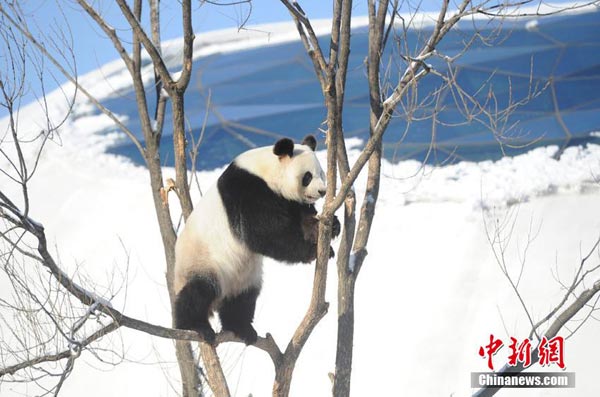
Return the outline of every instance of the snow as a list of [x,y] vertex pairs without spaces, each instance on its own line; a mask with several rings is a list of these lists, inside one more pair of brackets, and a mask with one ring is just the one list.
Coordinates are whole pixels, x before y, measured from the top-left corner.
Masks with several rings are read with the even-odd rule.
[[[559,160],[554,159],[556,147],[540,148],[523,155],[494,162],[466,163],[434,168],[409,161],[394,165],[386,162],[368,254],[357,285],[355,348],[353,395],[386,395],[399,389],[407,395],[469,395],[470,372],[485,370],[484,361],[476,353],[491,332],[507,340],[509,336],[525,337],[528,327],[521,308],[494,260],[484,231],[484,216],[501,216],[518,205],[519,212],[513,238],[522,242],[527,236],[531,220],[542,229],[530,250],[522,288],[528,306],[538,318],[559,301],[561,288],[552,276],[555,266],[563,280],[569,280],[582,253],[600,233],[600,191],[593,175],[600,175],[600,146],[567,148]],[[158,324],[169,325],[169,305],[165,287],[163,258],[146,171],[126,160],[103,152],[115,134],[99,135],[93,131],[107,128],[103,116],[82,116],[68,124],[61,132],[62,145],[48,145],[31,186],[32,216],[44,223],[50,245],[57,245],[67,275],[77,270],[100,291],[109,287],[115,272],[127,281],[127,295],[119,294],[111,303],[129,315]],[[86,352],[64,387],[64,395],[127,395],[174,395],[168,381],[177,383],[177,372],[171,343],[124,329],[120,334],[127,360],[115,367],[104,366]],[[310,296],[313,266],[286,266],[267,260],[263,291],[257,307],[256,326],[260,333],[271,332],[283,348],[304,315]],[[331,261],[327,296],[331,310],[315,331],[297,365],[291,394],[298,396],[328,394],[331,386],[327,374],[333,371],[335,331],[336,272]],[[257,349],[228,344],[218,348],[235,395],[269,395],[274,371],[268,357]],[[594,347],[600,326],[592,320],[566,343],[567,370],[577,372],[577,387],[571,395],[588,396],[600,391],[595,380]],[[215,181],[221,170],[198,173],[203,189]],[[364,196],[364,174],[355,184],[358,200]],[[15,385],[0,385],[3,397],[19,390]],[[18,191],[3,179],[1,188],[14,194]],[[528,395],[561,395],[558,391],[537,392]],[[511,267],[517,264],[517,251],[511,251]],[[173,177],[174,170],[166,167],[164,178]],[[517,391],[504,391],[498,395],[522,395]],[[114,338],[104,342],[115,348]],[[353,149],[350,158],[355,159],[359,153]],[[94,379],[94,389],[89,389],[89,379]]]
[[[524,312],[494,259],[484,227],[507,218],[515,222],[511,243],[506,255],[511,275],[518,271],[532,224],[539,232],[527,251],[527,263],[520,286],[526,305],[538,320],[561,299],[562,288],[557,280],[570,281],[581,258],[600,234],[600,145],[567,148],[556,160],[557,147],[538,148],[515,158],[438,167],[423,166],[415,161],[382,164],[383,176],[367,256],[357,283],[355,349],[352,382],[352,396],[405,395],[409,396],[470,395],[470,372],[486,371],[485,361],[476,353],[491,333],[507,341],[511,335],[523,339],[530,330]],[[73,115],[46,147],[30,186],[31,216],[45,225],[49,247],[57,246],[65,274],[78,274],[77,283],[95,294],[102,305],[123,284],[124,288],[109,302],[127,315],[165,326],[170,323],[162,246],[154,212],[147,171],[126,159],[105,153],[108,146],[124,138],[107,116],[94,114],[92,106],[79,96]],[[126,358],[113,367],[84,351],[63,387],[64,396],[149,395],[171,396],[178,394],[178,372],[172,342],[125,329],[104,338],[101,346],[119,351]],[[313,265],[286,266],[267,259],[262,293],[258,302],[255,325],[260,334],[271,333],[282,349],[300,322],[310,301]],[[334,371],[336,324],[336,269],[332,260],[329,269],[327,297],[331,310],[314,331],[297,363],[291,392],[295,396],[329,396],[332,386],[327,374]],[[269,357],[258,349],[227,343],[218,349],[234,395],[270,396],[274,373]],[[566,370],[577,374],[577,387],[568,391],[569,396],[599,395],[596,366],[599,321],[589,320],[565,345]],[[112,95],[130,84],[121,62],[115,61],[81,79],[100,98]],[[22,108],[21,129],[33,137],[44,124],[38,104]],[[202,51],[228,51],[265,43],[248,29],[245,41],[218,42]],[[506,390],[497,396],[566,396],[560,389]],[[0,383],[1,396],[29,395],[33,392],[24,385]],[[48,100],[57,119],[68,110],[57,91]],[[271,28],[270,43],[292,40],[283,24]],[[215,182],[222,169],[198,173],[202,189]],[[18,198],[19,188],[2,176],[0,190]],[[365,194],[365,174],[354,184],[359,206]],[[39,146],[26,145],[25,155],[32,160]],[[5,279],[0,277],[0,298],[7,299]],[[174,169],[165,167],[163,178],[174,177]],[[197,44],[223,36],[198,37]],[[326,23],[315,22],[317,32],[325,31]],[[505,351],[494,358],[500,368]],[[350,150],[350,161],[356,160],[358,150]],[[5,131],[6,119],[0,121],[0,131]],[[326,154],[319,152],[320,159],[325,165]],[[358,141],[351,140],[348,147],[357,147]],[[0,167],[8,169],[3,158]]]

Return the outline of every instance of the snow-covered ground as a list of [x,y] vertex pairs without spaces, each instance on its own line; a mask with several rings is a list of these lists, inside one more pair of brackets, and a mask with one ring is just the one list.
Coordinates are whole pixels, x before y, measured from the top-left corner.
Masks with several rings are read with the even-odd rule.
[[[530,248],[521,288],[530,311],[538,318],[559,301],[561,287],[551,275],[556,268],[563,280],[570,280],[582,254],[600,234],[600,191],[594,177],[600,175],[600,146],[585,148],[569,148],[557,162],[552,156],[557,148],[540,148],[522,156],[497,162],[470,163],[420,170],[417,163],[385,164],[381,192],[367,260],[357,286],[355,356],[353,378],[353,395],[469,395],[469,373],[485,370],[485,361],[476,354],[491,333],[505,340],[510,336],[525,337],[529,328],[524,313],[494,259],[485,234],[483,208],[499,217],[518,207],[517,223],[513,233],[514,247],[522,251],[532,222],[538,233]],[[93,120],[82,118],[66,126],[61,133],[62,146],[51,144],[44,153],[38,171],[31,184],[32,217],[45,224],[50,242],[57,245],[64,267],[71,272],[77,267],[100,287],[109,285],[112,273],[125,273],[127,252],[130,257],[127,294],[116,297],[115,304],[129,314],[157,324],[169,324],[168,300],[165,287],[162,249],[152,207],[147,172],[127,160],[103,153],[108,137],[94,133],[90,126],[102,126],[102,115]],[[115,368],[103,365],[86,355],[64,387],[65,395],[139,395],[174,395],[170,382],[178,383],[171,342],[127,330],[121,332],[126,361]],[[311,292],[312,266],[284,266],[267,260],[264,289],[258,304],[256,326],[260,333],[270,331],[281,345],[287,341],[304,313]],[[335,330],[335,272],[331,269],[327,294],[332,310],[316,329],[298,363],[292,388],[294,396],[326,395],[331,388],[327,374],[333,370]],[[268,396],[273,376],[272,364],[262,351],[231,344],[219,348],[235,395]],[[565,344],[567,369],[577,373],[577,388],[566,392],[556,389],[549,393],[539,391],[537,395],[593,395],[600,390],[595,377],[596,338],[600,325],[593,319]],[[206,187],[218,177],[220,170],[199,173],[201,185]],[[508,263],[516,273],[519,257],[513,250]],[[10,395],[14,385],[1,384],[2,395]],[[530,395],[517,390],[499,395]],[[356,189],[360,197],[363,183],[357,182]],[[174,170],[166,169],[165,177],[172,176]],[[8,186],[6,179],[2,181],[3,192]]]
[[[355,349],[352,383],[354,396],[470,396],[470,373],[486,371],[486,361],[476,353],[492,334],[506,341],[511,337],[526,338],[529,328],[525,312],[494,259],[484,228],[507,216],[516,221],[507,257],[510,274],[517,275],[529,235],[536,237],[527,249],[526,267],[519,287],[528,308],[536,319],[546,314],[563,296],[558,279],[570,282],[581,258],[600,234],[600,145],[567,149],[558,161],[554,157],[556,147],[540,148],[523,155],[494,162],[466,163],[436,168],[421,168],[417,162],[384,163],[380,199],[368,249],[369,253],[357,285]],[[89,115],[85,101],[78,102],[79,117],[69,120],[60,131],[60,143],[48,143],[30,187],[32,217],[45,225],[50,245],[56,245],[65,271],[86,275],[82,283],[104,295],[113,278],[126,279],[127,288],[112,303],[129,315],[160,325],[170,325],[169,304],[165,285],[162,246],[155,218],[147,171],[125,159],[104,153],[108,145],[120,138],[117,133],[106,133],[107,117]],[[178,372],[172,342],[124,329],[101,342],[125,354],[123,362],[114,367],[84,353],[62,390],[64,396],[173,396],[179,391]],[[258,303],[255,325],[260,334],[270,331],[283,349],[304,314],[311,292],[313,266],[283,266],[267,259],[264,288]],[[336,272],[331,261],[327,295],[331,311],[316,328],[297,364],[291,391],[294,396],[330,396],[331,385],[328,375],[334,368],[336,321]],[[498,396],[592,396],[600,392],[597,376],[599,322],[592,318],[565,344],[566,370],[577,373],[576,389],[502,390]],[[232,392],[238,396],[269,396],[274,373],[270,360],[261,350],[228,343],[218,347]],[[34,386],[0,383],[1,396],[34,394]],[[34,106],[22,111],[22,128],[36,131]],[[198,173],[203,189],[215,181],[221,170]],[[18,188],[2,177],[0,190],[18,196]],[[497,368],[505,363],[506,347],[494,358]],[[354,185],[360,198],[364,192],[364,177]],[[54,115],[62,112],[60,101],[52,102]],[[163,177],[174,177],[174,170],[166,168]],[[123,71],[113,63],[114,77]],[[593,265],[600,260],[595,254]]]

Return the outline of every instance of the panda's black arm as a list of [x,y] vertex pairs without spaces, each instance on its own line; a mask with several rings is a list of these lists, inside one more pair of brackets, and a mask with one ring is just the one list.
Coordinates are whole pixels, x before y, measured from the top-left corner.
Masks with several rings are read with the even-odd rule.
[[[317,248],[316,239],[307,235],[305,228],[306,218],[315,216],[316,212],[312,206],[303,206],[299,204],[285,201],[280,203],[276,202],[261,202],[268,205],[261,210],[249,211],[248,222],[244,222],[244,240],[253,251],[280,261],[295,263],[301,262],[306,263],[313,261],[316,257]],[[316,235],[316,230],[311,234]],[[315,222],[314,227],[318,226]]]
[[[317,254],[318,228],[319,222],[316,217],[317,212],[313,205],[304,205],[296,203],[288,203],[290,207],[279,213],[273,212],[267,219],[263,219],[257,222],[253,221],[248,223],[247,236],[256,236],[255,241],[247,241],[252,250],[280,261],[295,263],[301,262],[308,263],[316,259]],[[338,237],[341,227],[339,220],[334,215],[332,231],[332,238]],[[334,257],[334,249],[330,247],[330,258]]]
[[272,191],[262,179],[233,164],[231,164],[219,179],[218,184],[219,192],[225,208],[231,228],[236,236],[246,243],[249,247],[253,251],[280,261],[295,263],[300,262],[308,263],[316,258],[316,243],[306,239],[302,224],[302,216],[316,216],[316,211],[313,206],[305,205],[287,200]]

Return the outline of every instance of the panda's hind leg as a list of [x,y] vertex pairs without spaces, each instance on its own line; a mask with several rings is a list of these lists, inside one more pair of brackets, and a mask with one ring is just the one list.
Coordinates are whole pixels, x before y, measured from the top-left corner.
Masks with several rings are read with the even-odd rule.
[[219,294],[219,289],[217,281],[213,277],[207,276],[193,276],[186,284],[177,295],[175,305],[175,327],[179,329],[194,330],[201,334],[205,340],[210,343],[214,343],[215,337],[215,333],[208,320],[210,315],[211,306]]
[[219,310],[219,315],[223,330],[230,331],[243,340],[247,345],[254,344],[257,339],[257,333],[252,324],[256,305],[256,301],[260,291],[260,287],[250,287],[250,288],[235,296],[223,299],[221,306]]

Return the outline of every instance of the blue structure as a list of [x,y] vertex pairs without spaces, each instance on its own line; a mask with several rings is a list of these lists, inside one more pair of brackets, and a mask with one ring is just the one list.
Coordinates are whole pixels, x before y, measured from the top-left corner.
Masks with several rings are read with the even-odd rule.
[[[464,50],[464,42],[472,37],[476,29],[488,42],[476,41],[467,52],[454,63],[456,81],[467,93],[488,104],[489,111],[497,104],[500,109],[533,95],[497,126],[475,121],[467,122],[457,103],[457,90],[445,88],[434,101],[427,99],[445,83],[438,77],[430,75],[422,79],[414,98],[425,105],[411,115],[421,120],[411,120],[399,109],[384,138],[384,156],[394,161],[411,158],[436,163],[454,162],[462,159],[473,160],[495,159],[528,150],[535,146],[554,144],[564,147],[599,140],[590,133],[600,130],[600,12],[591,12],[542,18],[538,20],[504,20],[500,31],[498,23],[465,21],[447,35],[438,51],[452,57]],[[299,139],[309,132],[324,138],[318,130],[325,118],[322,95],[311,64],[300,41],[285,44],[205,57],[195,60],[194,73],[186,99],[186,108],[195,134],[201,130],[209,89],[211,94],[211,108],[197,164],[198,169],[209,169],[227,163],[237,154],[251,147],[271,144],[279,136],[290,136]],[[367,28],[353,30],[351,56],[347,81],[344,127],[346,136],[366,138],[368,134],[368,93],[364,62],[367,52]],[[393,84],[404,64],[398,57],[399,47],[414,48],[431,33],[429,29],[409,30],[405,40],[389,43],[384,63]],[[108,107],[128,114],[130,128],[140,130],[132,95],[125,95],[104,101]],[[131,144],[113,147],[112,152],[125,155],[139,162],[144,162]],[[169,140],[164,138],[162,146],[163,158],[173,158]],[[443,73],[448,66],[438,57],[427,61]],[[435,112],[437,122],[432,146],[432,116]],[[322,43],[327,44],[330,37],[322,37]],[[148,96],[152,97],[154,89],[148,88]]]

